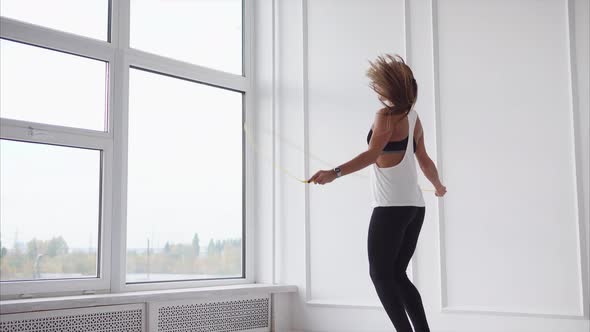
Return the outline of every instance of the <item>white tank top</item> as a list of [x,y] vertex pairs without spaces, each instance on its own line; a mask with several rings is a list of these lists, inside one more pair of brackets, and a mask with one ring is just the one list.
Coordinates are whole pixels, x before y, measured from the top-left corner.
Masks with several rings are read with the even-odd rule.
[[378,167],[376,163],[370,164],[370,178],[372,197],[371,207],[384,206],[415,206],[424,207],[425,203],[423,199],[422,192],[418,184],[417,169],[414,155],[413,138],[414,130],[417,117],[416,111],[411,110],[408,115],[409,128],[408,141],[407,147],[402,161],[397,165],[390,167]]

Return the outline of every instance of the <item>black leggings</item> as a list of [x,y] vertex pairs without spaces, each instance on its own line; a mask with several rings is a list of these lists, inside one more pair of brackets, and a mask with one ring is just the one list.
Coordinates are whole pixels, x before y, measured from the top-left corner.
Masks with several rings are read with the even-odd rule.
[[381,302],[397,332],[409,332],[413,331],[407,316],[406,311],[412,323],[416,332],[430,332],[427,322],[420,294],[416,288],[407,277],[406,270],[409,262],[414,252],[423,222],[425,211],[425,207],[405,206],[387,206],[385,207],[375,207],[372,213],[368,233],[368,253],[371,278]]

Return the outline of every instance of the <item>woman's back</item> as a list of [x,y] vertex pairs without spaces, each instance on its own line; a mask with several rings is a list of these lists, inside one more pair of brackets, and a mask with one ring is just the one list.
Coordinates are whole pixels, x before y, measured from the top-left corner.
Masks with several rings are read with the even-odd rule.
[[421,190],[418,184],[417,179],[416,162],[414,156],[414,144],[409,144],[414,141],[414,134],[416,126],[417,115],[416,111],[412,110],[402,119],[396,129],[391,133],[390,140],[397,141],[404,138],[404,136],[408,138],[405,150],[398,153],[388,153],[382,154],[378,157],[376,162],[370,166],[370,174],[372,197],[372,206],[425,206]]
[[[387,144],[383,149],[375,162],[381,167],[390,167],[398,164],[403,159],[409,139],[409,123],[406,116],[396,116],[398,117],[391,116],[392,120],[391,120],[395,125],[387,140]],[[414,130],[413,146],[414,152],[416,152],[417,144],[421,130],[419,133],[419,124],[416,124]],[[373,125],[367,136],[367,144],[369,144],[373,133]]]

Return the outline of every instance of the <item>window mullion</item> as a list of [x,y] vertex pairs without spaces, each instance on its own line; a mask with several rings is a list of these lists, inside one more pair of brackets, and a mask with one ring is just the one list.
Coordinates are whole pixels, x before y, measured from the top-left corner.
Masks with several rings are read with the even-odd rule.
[[16,140],[25,142],[38,143],[84,148],[97,149],[103,149],[111,147],[113,143],[111,138],[107,136],[101,136],[85,135],[77,133],[73,133],[41,129],[35,126],[25,127],[19,127],[5,124],[9,119],[2,119],[2,125],[0,126],[1,136],[2,139]]
[[167,75],[229,89],[242,92],[246,92],[248,88],[248,82],[246,78],[240,75],[232,74],[205,67],[180,61],[134,49],[129,49],[125,51],[131,66]]
[[54,50],[108,62],[112,60],[114,56],[115,46],[111,43],[56,30],[14,20],[8,18],[0,17],[0,36],[1,38],[42,47]]
[[111,7],[111,41],[117,48],[110,74],[110,86],[112,90],[110,106],[111,120],[114,144],[113,155],[111,215],[112,221],[109,237],[111,242],[110,281],[111,292],[120,292],[124,289],[126,266],[126,205],[127,197],[126,193],[127,183],[127,142],[128,120],[129,72],[129,64],[124,50],[129,47],[129,39],[130,3],[126,0],[112,0]]
[[36,132],[39,136],[43,135],[45,136],[49,135],[54,136],[64,135],[73,137],[80,136],[91,138],[95,138],[99,140],[112,140],[110,132],[97,131],[88,129],[69,127],[57,125],[27,121],[4,118],[0,119],[3,130],[11,130],[11,132],[24,138],[31,134]]

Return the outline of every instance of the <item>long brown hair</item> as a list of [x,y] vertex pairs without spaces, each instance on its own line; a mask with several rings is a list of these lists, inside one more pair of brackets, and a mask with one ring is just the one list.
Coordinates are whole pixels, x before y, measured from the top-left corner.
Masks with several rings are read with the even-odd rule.
[[392,103],[391,107],[384,102],[380,102],[385,106],[388,115],[399,114],[403,114],[402,118],[408,115],[417,98],[418,88],[411,69],[405,63],[402,57],[396,54],[393,56],[387,53],[383,56],[379,55],[374,62],[369,61],[370,67],[367,71],[367,75],[371,80],[369,85],[373,90],[384,98]]

